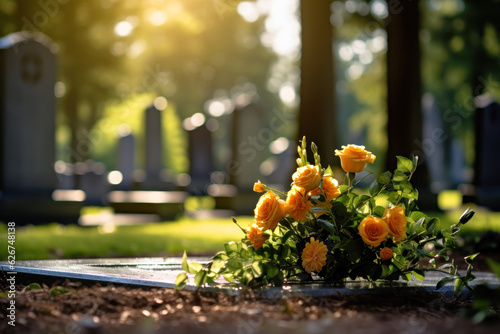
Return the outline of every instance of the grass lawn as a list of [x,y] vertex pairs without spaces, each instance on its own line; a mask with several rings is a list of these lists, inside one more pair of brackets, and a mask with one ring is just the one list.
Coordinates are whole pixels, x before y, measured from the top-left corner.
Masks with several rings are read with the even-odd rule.
[[[179,255],[186,249],[190,255],[215,253],[223,248],[223,243],[233,240],[238,240],[244,235],[230,219],[196,220],[185,218],[178,221],[132,226],[116,226],[84,227],[73,225],[66,226],[55,224],[32,226],[16,227],[16,261],[25,260],[59,258],[125,257],[130,257]],[[465,236],[473,238],[486,230],[500,231],[500,212],[492,212],[475,208],[476,214],[472,221],[463,227],[460,233]],[[463,210],[458,209],[439,213],[428,215],[440,217],[443,229],[457,222]],[[6,224],[0,224],[1,252],[0,260],[7,260],[7,228]],[[236,217],[241,226],[245,227],[252,217]]]
[[[16,261],[25,260],[59,258],[123,257],[180,255],[184,250],[188,250],[188,254],[213,253],[223,248],[223,243],[233,240],[241,239],[243,235],[241,231],[230,219],[205,220],[199,221],[185,218],[177,221],[131,226],[117,226],[83,227],[75,225],[66,225],[52,224],[37,226],[31,226],[16,227]],[[7,228],[6,224],[0,224],[0,231],[1,244],[2,250],[0,260],[7,260]],[[237,217],[240,226],[245,226],[253,217]]]

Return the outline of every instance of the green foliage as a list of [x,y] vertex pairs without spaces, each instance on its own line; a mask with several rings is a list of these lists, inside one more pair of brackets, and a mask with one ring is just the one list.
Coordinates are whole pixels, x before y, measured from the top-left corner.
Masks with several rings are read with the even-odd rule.
[[[225,243],[224,250],[216,255],[211,262],[202,267],[197,265],[195,270],[186,262],[184,271],[195,275],[195,283],[200,286],[210,281],[204,277],[214,278],[221,275],[244,285],[257,286],[269,284],[280,285],[286,280],[314,281],[318,279],[330,281],[362,278],[372,281],[380,279],[397,280],[424,279],[426,271],[440,271],[450,275],[439,282],[437,288],[455,281],[455,293],[459,295],[473,278],[471,262],[477,254],[465,259],[470,266],[466,274],[461,276],[453,263],[449,263],[447,253],[456,247],[456,232],[473,217],[473,211],[467,210],[459,221],[448,229],[441,229],[439,218],[426,216],[417,206],[418,192],[410,182],[418,164],[418,159],[398,156],[396,170],[375,177],[368,194],[357,194],[355,187],[355,175],[349,172],[344,187],[340,186],[341,194],[333,198],[328,205],[318,203],[326,198],[322,172],[318,187],[321,194],[307,198],[314,206],[305,219],[298,222],[285,214],[274,231],[266,230],[271,235],[262,245],[254,246],[254,236],[243,230],[247,235],[241,241]],[[378,220],[388,228],[376,245],[369,236],[361,233],[361,222]],[[308,269],[304,263],[305,248],[312,247],[313,241],[317,243],[315,254],[319,254],[321,249],[327,253],[324,259],[313,258],[322,270]],[[443,265],[426,268],[418,266],[422,259],[441,257],[448,261]],[[304,138],[298,150],[299,155],[298,164],[302,169],[309,165]],[[387,198],[388,207],[377,205],[379,197]],[[297,209],[294,204],[285,202],[286,211]],[[406,224],[396,232],[397,220]],[[390,249],[390,258],[382,255],[382,250]],[[320,159],[315,153],[315,165],[320,168]],[[186,283],[181,275],[177,289]],[[287,198],[283,192],[281,198]]]
[[[463,312],[463,316],[468,318],[477,323],[482,322],[500,322],[500,286],[492,287],[486,284],[482,284],[474,287],[473,294],[474,302],[472,308],[468,309]],[[500,280],[500,263],[488,258],[487,261],[490,268]]]
[[71,291],[61,286],[55,286],[57,287],[53,287],[50,291],[50,297],[55,297],[59,295],[71,293],[69,292]]

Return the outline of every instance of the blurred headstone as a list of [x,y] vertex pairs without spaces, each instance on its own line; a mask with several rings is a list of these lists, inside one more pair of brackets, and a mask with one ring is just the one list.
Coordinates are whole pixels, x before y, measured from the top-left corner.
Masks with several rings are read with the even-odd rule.
[[55,121],[56,99],[54,92],[57,68],[55,51],[57,47],[43,34],[30,34],[22,32],[6,36],[0,40],[0,132],[2,136],[0,140],[0,189],[1,193],[0,204],[0,220],[12,220],[32,222],[43,221],[73,221],[78,218],[79,203],[58,203],[53,201],[51,197],[57,182],[54,169],[55,155]]
[[160,178],[160,174],[163,167],[162,159],[163,155],[162,111],[152,105],[145,110],[145,162],[146,178],[144,182],[144,186],[149,189],[157,188],[159,183],[161,182]]
[[102,163],[90,160],[84,163],[77,163],[76,172],[78,174],[80,181],[80,188],[84,191],[86,196],[85,201],[86,205],[99,206],[107,205],[107,195],[110,189],[107,180],[105,165]]
[[[474,167],[475,176],[474,180],[476,200],[479,205],[483,205],[495,210],[500,210],[500,179],[497,174],[500,161],[500,105],[495,101],[491,100],[483,104],[478,103],[475,116],[475,128],[476,136],[475,151],[476,155]],[[482,99],[477,99],[476,102],[481,101]]]
[[227,169],[232,184],[236,186],[240,192],[247,192],[252,191],[255,181],[264,178],[259,169],[260,165],[268,154],[268,146],[274,138],[275,134],[267,122],[267,116],[262,107],[255,103],[251,103],[242,107],[237,107],[233,113],[232,138],[232,160]]
[[116,187],[116,189],[123,190],[132,190],[133,185],[134,181],[135,161],[135,139],[133,135],[128,131],[120,132],[120,136],[118,146],[117,167],[123,178],[121,182]]
[[483,108],[478,108],[476,111],[476,154],[475,183],[477,186],[500,187],[500,179],[497,175],[500,162],[500,105],[495,101],[493,101]]
[[54,166],[57,178],[57,184],[56,189],[75,189],[74,167],[72,164],[61,161],[57,161]]
[[168,176],[166,172],[163,168],[163,143],[164,139],[163,134],[162,110],[157,109],[155,105],[152,105],[145,110],[145,179],[142,185],[142,190],[173,190],[174,186],[173,182],[171,180],[167,180],[165,176]]
[[189,174],[191,178],[191,182],[188,187],[189,192],[195,195],[205,195],[207,192],[207,188],[211,182],[210,176],[213,171],[212,166],[212,135],[205,123],[193,129],[188,129],[189,155]]
[[[293,142],[283,137],[281,137],[271,143],[271,152],[274,155],[260,165],[261,173],[266,172],[267,178],[265,179],[266,183],[276,189],[285,190],[289,188],[292,178],[291,178],[296,166],[297,145]],[[266,161],[268,165],[265,165]]]
[[430,186],[432,192],[437,193],[446,187],[445,159],[444,144],[446,137],[441,114],[438,107],[435,98],[429,93],[425,93],[422,100],[423,118],[423,133],[422,146],[425,156],[425,161],[429,170]]

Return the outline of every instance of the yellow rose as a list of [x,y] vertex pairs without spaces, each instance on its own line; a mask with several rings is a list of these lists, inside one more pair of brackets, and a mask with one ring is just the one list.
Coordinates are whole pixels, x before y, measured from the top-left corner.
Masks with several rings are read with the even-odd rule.
[[303,190],[294,186],[288,193],[286,203],[285,212],[291,217],[297,221],[300,221],[306,218],[306,216],[309,211],[314,206],[308,199],[303,192]]
[[326,201],[329,202],[333,199],[341,195],[340,189],[339,188],[338,181],[334,178],[330,176],[327,176],[323,177],[323,184],[322,188],[326,198]]
[[264,183],[263,185],[259,179],[258,182],[254,183],[253,191],[260,193],[265,192],[267,187]]
[[306,244],[301,256],[302,260],[302,265],[309,274],[314,271],[319,273],[322,269],[326,262],[326,255],[328,251],[327,247],[324,243],[314,239],[314,237],[310,237],[310,242],[306,243]]
[[250,222],[247,228],[247,236],[248,240],[252,243],[252,246],[256,249],[262,247],[263,243],[268,239],[268,235],[265,235],[261,229],[254,222]]
[[369,151],[366,151],[364,146],[359,146],[350,144],[347,146],[342,146],[343,151],[335,150],[335,155],[340,157],[342,169],[347,172],[356,173],[363,171],[367,163],[373,163],[377,157]]
[[384,220],[374,216],[368,216],[362,220],[358,228],[360,234],[364,242],[369,245],[376,247],[380,245],[382,241],[384,241],[389,232],[388,227]]
[[389,229],[389,234],[395,238],[395,241],[401,241],[406,239],[406,235],[407,219],[405,215],[404,208],[399,206],[394,206],[394,207],[386,209],[382,218],[386,223]]
[[380,256],[383,261],[391,259],[393,256],[393,252],[390,248],[386,247],[384,247],[380,252]]
[[318,166],[311,165],[307,165],[297,169],[297,171],[293,174],[292,178],[294,182],[293,184],[299,187],[304,189],[306,193],[318,187],[321,180],[321,174],[320,170]]
[[254,211],[255,215],[255,220],[258,226],[265,230],[269,229],[274,231],[279,221],[285,216],[284,209],[285,204],[283,200],[279,199],[279,196],[275,195],[272,191],[268,191],[267,193],[261,196]]

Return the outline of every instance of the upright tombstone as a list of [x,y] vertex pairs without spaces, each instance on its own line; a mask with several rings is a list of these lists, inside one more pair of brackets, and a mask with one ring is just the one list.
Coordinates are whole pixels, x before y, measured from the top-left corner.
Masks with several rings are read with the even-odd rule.
[[479,106],[476,110],[475,119],[475,129],[476,135],[475,152],[476,154],[474,166],[474,180],[476,200],[479,205],[483,205],[495,210],[500,210],[500,180],[498,177],[498,167],[500,163],[500,104],[491,100],[487,104]]
[[188,130],[189,154],[189,174],[191,178],[191,182],[188,187],[189,192],[195,195],[204,195],[207,193],[207,189],[211,182],[210,177],[213,170],[212,143],[212,135],[205,123],[200,126]]
[[163,166],[162,163],[163,142],[162,125],[162,112],[153,105],[145,109],[145,166],[146,176],[145,185],[149,188],[155,188],[158,183],[160,183],[160,174]]
[[445,171],[445,161],[444,142],[446,137],[442,117],[437,105],[435,98],[429,93],[425,93],[422,99],[423,123],[423,139],[422,144],[424,153],[424,157],[429,173],[431,191],[437,193],[446,188],[448,182]]
[[274,133],[269,124],[267,115],[263,109],[256,103],[253,102],[243,106],[237,106],[233,113],[231,142],[232,150],[232,157],[226,167],[226,172],[229,177],[230,183],[232,187],[219,185],[216,189],[211,189],[210,194],[218,194],[215,198],[216,202],[216,207],[220,209],[228,209],[232,210],[238,214],[252,215],[260,194],[253,192],[253,185],[258,179],[263,180],[264,176],[260,171],[260,166],[268,154],[268,145],[274,138]]
[[45,35],[20,32],[6,36],[0,40],[0,212],[0,220],[13,220],[33,222],[51,220],[73,220],[78,217],[77,206],[53,202],[51,198],[57,181],[54,169],[55,155],[55,121],[56,99],[53,91],[56,80],[56,63],[55,46]]
[[122,190],[132,190],[133,185],[134,181],[135,163],[135,140],[134,136],[128,131],[125,132],[120,132],[120,136],[118,144],[117,168],[121,173],[123,178],[121,183],[116,186],[117,189]]
[[174,186],[172,182],[165,179],[166,172],[163,168],[163,143],[164,139],[163,134],[162,111],[154,105],[152,105],[145,110],[145,179],[141,188],[144,190],[173,190]]
[[236,108],[233,114],[232,137],[232,159],[228,165],[227,170],[232,184],[236,186],[240,192],[247,192],[252,191],[255,181],[264,178],[259,169],[260,165],[265,159],[268,154],[268,146],[274,139],[274,134],[267,121],[267,116],[264,110],[256,103],[251,103],[245,106]]
[[96,162],[89,160],[83,163],[78,163],[76,173],[79,174],[80,182],[80,188],[85,192],[86,196],[85,201],[86,205],[97,206],[102,206],[107,204],[107,195],[110,190],[106,175],[106,169],[104,163]]
[[476,154],[475,167],[475,185],[482,187],[500,187],[500,179],[498,176],[498,167],[500,163],[500,105],[495,100],[482,108],[476,109],[476,145],[475,150]]

